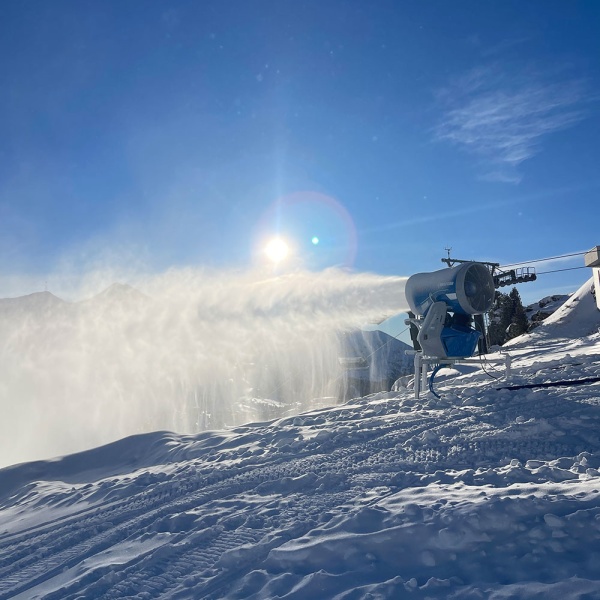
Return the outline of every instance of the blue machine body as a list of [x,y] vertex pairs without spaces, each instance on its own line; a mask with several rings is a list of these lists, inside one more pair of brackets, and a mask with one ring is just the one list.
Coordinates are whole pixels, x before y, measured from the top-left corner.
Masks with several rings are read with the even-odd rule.
[[476,349],[481,333],[472,328],[464,326],[455,325],[443,328],[440,335],[442,344],[446,351],[446,358],[462,358],[472,356]]

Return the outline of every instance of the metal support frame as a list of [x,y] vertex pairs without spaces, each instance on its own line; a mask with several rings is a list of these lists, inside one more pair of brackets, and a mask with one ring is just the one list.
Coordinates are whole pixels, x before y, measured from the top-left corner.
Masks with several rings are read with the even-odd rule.
[[456,264],[468,262],[477,262],[488,267],[493,278],[496,290],[500,287],[534,281],[538,278],[534,267],[519,267],[505,271],[501,268],[499,263],[480,261],[469,261],[461,259],[456,259],[450,258],[449,252],[452,248],[447,248],[448,252],[448,258],[442,258],[441,261],[452,267]]
[[[429,365],[443,365],[452,366],[459,363],[470,364],[480,364],[482,359],[476,358],[443,358],[424,356],[422,352],[411,351],[409,349],[406,354],[414,354],[414,398],[419,400],[421,391],[427,389],[427,374]],[[486,357],[486,362],[500,363],[504,363],[505,367],[505,379],[509,379],[511,375],[511,369],[512,359],[509,354],[505,354],[503,358],[490,358]]]

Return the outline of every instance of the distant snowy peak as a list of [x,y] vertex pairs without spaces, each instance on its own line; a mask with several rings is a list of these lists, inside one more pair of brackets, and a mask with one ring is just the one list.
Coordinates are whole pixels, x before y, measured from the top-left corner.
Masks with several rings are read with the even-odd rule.
[[59,307],[63,307],[70,304],[47,291],[43,292],[37,292],[24,296],[0,299],[0,313],[5,314],[14,314],[18,312],[23,312],[42,313]]
[[104,302],[115,303],[122,302],[143,301],[147,299],[147,296],[135,288],[127,284],[115,283],[106,289],[92,297],[84,301],[85,303]]
[[98,304],[105,305],[126,304],[147,301],[148,297],[137,289],[127,284],[114,283],[105,290],[85,300],[73,302],[68,302],[47,291],[34,293],[23,296],[8,298],[0,298],[0,314],[15,314],[19,313],[38,314],[44,314],[58,309],[83,307]]
[[530,330],[535,328],[543,321],[558,309],[569,299],[570,295],[552,295],[544,298],[535,303],[528,305],[525,309],[530,325]]

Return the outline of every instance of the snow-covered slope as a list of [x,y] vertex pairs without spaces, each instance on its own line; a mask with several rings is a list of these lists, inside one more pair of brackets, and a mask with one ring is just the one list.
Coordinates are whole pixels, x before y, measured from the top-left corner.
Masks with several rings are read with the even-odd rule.
[[439,399],[431,395],[416,401],[409,392],[381,393],[288,418],[188,436],[160,432],[127,438],[104,447],[50,461],[28,463],[0,470],[0,599],[184,598],[207,599],[464,599],[600,599],[600,352],[599,315],[589,309],[585,289],[551,322],[513,343],[513,375],[506,381],[500,368],[489,363],[481,370],[438,384]]
[[567,339],[574,339],[590,335],[598,332],[600,327],[600,312],[597,307],[593,292],[593,279],[587,281],[558,308],[537,327],[531,332],[513,339],[504,344],[505,347],[517,346],[552,338]]

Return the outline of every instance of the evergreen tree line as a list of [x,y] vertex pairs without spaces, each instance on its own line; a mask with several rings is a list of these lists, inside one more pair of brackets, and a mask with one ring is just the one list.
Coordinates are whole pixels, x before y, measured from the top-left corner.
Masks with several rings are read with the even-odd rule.
[[507,341],[528,331],[529,323],[518,290],[514,287],[509,294],[506,294],[496,291],[494,303],[489,315],[490,323],[488,329],[488,338],[490,346],[503,344]]

